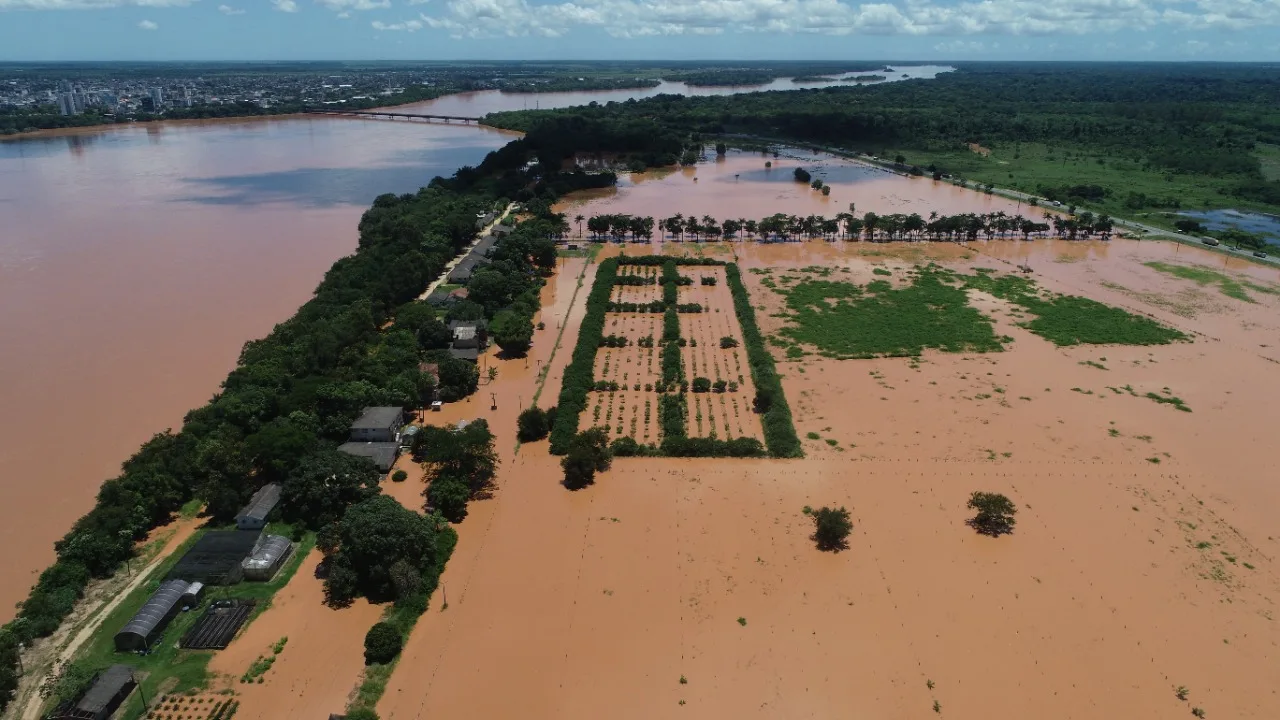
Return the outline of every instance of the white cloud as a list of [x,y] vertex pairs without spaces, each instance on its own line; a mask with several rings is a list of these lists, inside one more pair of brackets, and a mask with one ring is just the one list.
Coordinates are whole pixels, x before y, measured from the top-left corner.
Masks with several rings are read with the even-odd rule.
[[422,29],[425,24],[421,21],[416,19],[412,19],[404,22],[390,24],[379,21],[373,21],[371,24],[375,30],[384,31],[396,31],[415,32]]
[[446,30],[455,37],[533,36],[560,36],[576,27],[597,28],[618,38],[660,35],[702,35],[737,32],[937,36],[956,38],[980,34],[1034,36],[1065,34],[1080,35],[1149,29],[1161,25],[1196,28],[1240,28],[1280,24],[1280,0],[963,0],[954,4],[941,4],[939,0],[901,0],[856,4],[834,0],[562,0],[534,5],[526,0],[446,0],[432,15],[420,14],[420,19],[430,27]]
[[296,0],[271,0],[275,9],[282,12],[291,13],[298,12],[299,9]]
[[143,30],[149,31],[153,31],[159,29],[159,25],[153,21],[147,20],[143,20],[138,23],[138,27]]
[[188,6],[196,0],[0,0],[0,11],[13,10],[72,10],[123,7],[144,7],[155,8]]
[[246,14],[246,11],[242,9],[238,9],[224,4],[218,7],[218,11],[223,14],[229,16]]
[[389,8],[391,4],[390,0],[316,0],[317,4],[332,10],[340,12],[359,11],[364,11]]

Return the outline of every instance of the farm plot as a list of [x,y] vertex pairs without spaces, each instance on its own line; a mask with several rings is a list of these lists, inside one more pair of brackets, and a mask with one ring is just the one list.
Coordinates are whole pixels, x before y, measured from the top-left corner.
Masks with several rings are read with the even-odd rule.
[[[687,342],[681,352],[685,375],[690,385],[688,396],[688,436],[693,437],[716,437],[727,440],[739,437],[747,437],[764,440],[758,416],[752,411],[751,400],[755,392],[747,359],[740,324],[734,312],[733,298],[727,284],[723,266],[682,268],[695,282],[679,289],[679,301],[682,305],[699,304],[703,312],[680,314],[681,337]],[[704,284],[703,278],[714,279],[714,284]]]
[[581,427],[601,426],[607,429],[611,438],[629,436],[643,444],[661,442],[657,410],[659,394],[654,389],[661,380],[661,369],[658,357],[662,318],[662,313],[610,313],[606,315],[604,336],[626,341],[625,347],[602,346],[595,357],[594,376],[597,388],[588,399],[588,415]]

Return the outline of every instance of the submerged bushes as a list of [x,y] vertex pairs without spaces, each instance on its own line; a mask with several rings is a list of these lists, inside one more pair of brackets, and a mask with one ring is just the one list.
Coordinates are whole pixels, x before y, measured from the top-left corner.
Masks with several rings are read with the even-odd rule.
[[550,434],[550,453],[564,455],[578,430],[579,416],[586,408],[588,396],[593,387],[594,361],[603,333],[607,308],[617,274],[619,258],[608,258],[600,263],[592,289],[586,301],[586,314],[581,325],[577,342],[569,364],[565,369],[555,423]]
[[[762,411],[761,418],[766,443],[770,455],[777,457],[800,457],[802,453],[801,446],[773,359],[766,348],[755,318],[755,313],[736,264],[727,264],[726,269],[727,282],[732,292],[736,315],[741,325],[751,374],[759,395],[765,395],[769,398]],[[762,404],[757,399],[757,408]]]

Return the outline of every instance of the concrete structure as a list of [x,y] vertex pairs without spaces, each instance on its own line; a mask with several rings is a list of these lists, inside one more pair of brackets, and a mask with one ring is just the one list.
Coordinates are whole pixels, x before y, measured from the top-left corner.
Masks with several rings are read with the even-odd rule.
[[258,490],[252,497],[247,505],[237,514],[236,519],[237,528],[241,530],[260,530],[264,528],[269,515],[278,503],[281,495],[281,486],[275,483],[269,483]]
[[120,652],[149,650],[160,637],[171,620],[181,609],[181,602],[190,585],[185,580],[167,580],[161,584],[159,588],[135,615],[115,636],[116,649]]
[[74,704],[59,709],[49,716],[53,720],[107,720],[125,701],[136,686],[132,669],[129,665],[118,664],[111,666],[97,675],[91,686]]
[[359,418],[350,426],[350,433],[349,437],[352,442],[395,442],[398,437],[399,430],[405,423],[403,409],[399,407],[366,407]]
[[162,107],[164,102],[163,95],[163,88],[157,87],[150,88],[149,94],[152,104],[155,110],[160,110]]
[[370,459],[381,472],[389,472],[398,457],[401,445],[397,442],[348,442],[338,446],[337,451],[358,457],[364,457]]

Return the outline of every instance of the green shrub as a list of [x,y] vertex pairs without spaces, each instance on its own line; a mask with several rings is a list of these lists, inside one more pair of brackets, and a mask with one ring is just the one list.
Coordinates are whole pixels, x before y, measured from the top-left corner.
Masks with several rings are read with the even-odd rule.
[[404,482],[408,477],[408,473],[403,470],[396,470],[391,476],[391,480],[394,482]]
[[708,378],[702,377],[695,377],[692,382],[692,390],[696,393],[705,393],[711,391],[711,382]]
[[999,493],[973,492],[967,504],[968,508],[977,511],[976,515],[966,522],[980,534],[988,535],[994,537],[1012,532],[1016,522],[1014,516],[1017,511],[1016,506],[1005,496]]
[[400,632],[390,624],[384,622],[380,622],[373,625],[367,633],[364,641],[366,665],[377,663],[388,663],[399,654],[402,648],[403,639]]
[[811,511],[810,516],[814,521],[815,531],[813,537],[819,549],[826,551],[836,551],[848,548],[847,539],[853,528],[849,512],[843,506],[837,509],[825,506],[815,511]]
[[535,406],[523,410],[519,415],[517,420],[518,438],[521,442],[531,442],[543,439],[549,434],[552,420],[555,412],[554,408],[549,411],[544,411]]

